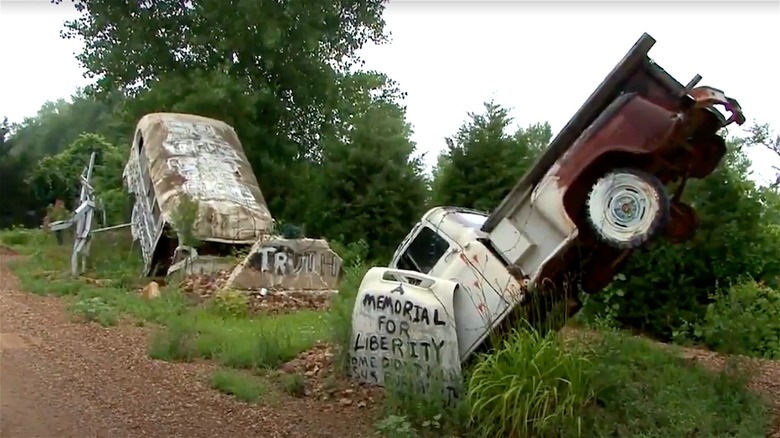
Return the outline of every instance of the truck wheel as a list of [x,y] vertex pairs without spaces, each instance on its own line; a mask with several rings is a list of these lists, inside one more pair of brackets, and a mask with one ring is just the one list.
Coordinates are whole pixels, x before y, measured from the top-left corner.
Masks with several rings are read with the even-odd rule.
[[634,169],[622,169],[611,172],[597,181],[591,189],[586,206],[587,221],[598,238],[613,247],[624,249],[636,248],[644,243],[667,224],[670,214],[670,202],[663,184],[653,175]]

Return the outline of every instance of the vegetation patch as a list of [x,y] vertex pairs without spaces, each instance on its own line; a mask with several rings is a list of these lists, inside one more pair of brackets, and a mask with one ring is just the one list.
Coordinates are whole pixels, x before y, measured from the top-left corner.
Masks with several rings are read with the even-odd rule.
[[235,397],[238,399],[248,403],[258,403],[271,393],[271,389],[267,383],[260,378],[239,371],[228,369],[219,369],[212,373],[209,380],[211,387],[221,392]]
[[[97,234],[93,238],[89,275],[73,278],[68,274],[70,245],[58,246],[52,236],[38,231],[26,233],[29,242],[39,242],[37,250],[21,246],[31,257],[15,264],[14,268],[26,290],[33,293],[66,297],[69,302],[69,309],[75,319],[110,326],[119,323],[124,317],[140,325],[149,322],[157,325],[150,339],[149,353],[152,358],[171,361],[190,361],[196,359],[214,359],[224,366],[245,369],[274,368],[293,358],[327,336],[327,321],[323,312],[303,310],[291,314],[269,315],[264,314],[248,315],[242,295],[235,291],[227,291],[200,306],[175,288],[166,287],[158,298],[146,299],[138,291],[145,281],[139,278],[141,256],[133,249],[128,232]],[[5,242],[9,232],[0,234]],[[10,235],[17,235],[20,231],[12,230]]]

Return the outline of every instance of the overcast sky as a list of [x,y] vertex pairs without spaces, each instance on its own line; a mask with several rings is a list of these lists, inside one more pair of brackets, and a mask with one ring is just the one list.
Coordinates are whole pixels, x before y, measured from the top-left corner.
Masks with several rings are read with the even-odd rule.
[[[491,99],[512,108],[516,122],[523,125],[548,120],[556,133],[644,31],[649,33],[658,41],[649,56],[684,84],[697,73],[703,75],[702,85],[712,85],[739,100],[749,120],[768,122],[780,130],[780,63],[776,60],[780,37],[780,1],[602,1],[392,0],[385,17],[393,41],[388,45],[366,48],[361,52],[369,68],[387,72],[407,93],[408,118],[415,130],[414,138],[420,150],[428,151],[428,163],[434,163],[436,155],[444,146],[444,137],[454,133],[470,111],[479,111],[484,100]],[[48,0],[0,0],[0,44],[4,63],[0,83],[0,113],[15,122],[34,114],[45,101],[70,96],[76,87],[87,83],[73,55],[80,50],[80,41],[59,39],[63,21],[77,16],[71,5],[52,6]],[[750,151],[758,179],[767,180],[776,157],[762,150]]]

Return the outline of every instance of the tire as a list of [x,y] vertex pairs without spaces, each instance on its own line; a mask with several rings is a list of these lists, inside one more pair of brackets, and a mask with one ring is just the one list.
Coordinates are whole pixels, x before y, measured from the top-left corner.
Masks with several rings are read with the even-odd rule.
[[615,248],[628,249],[639,247],[655,235],[668,223],[670,215],[670,200],[662,183],[654,175],[634,169],[619,169],[608,174],[597,181],[591,188],[586,205],[585,214],[589,225],[598,239]]

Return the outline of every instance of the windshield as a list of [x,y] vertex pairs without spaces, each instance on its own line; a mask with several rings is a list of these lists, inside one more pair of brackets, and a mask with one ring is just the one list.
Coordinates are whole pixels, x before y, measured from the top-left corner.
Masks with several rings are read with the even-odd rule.
[[430,272],[439,260],[449,248],[448,242],[430,228],[424,226],[420,228],[419,232],[399,259],[397,265],[398,269],[410,270],[426,274]]

